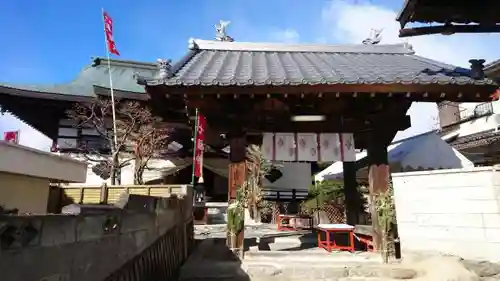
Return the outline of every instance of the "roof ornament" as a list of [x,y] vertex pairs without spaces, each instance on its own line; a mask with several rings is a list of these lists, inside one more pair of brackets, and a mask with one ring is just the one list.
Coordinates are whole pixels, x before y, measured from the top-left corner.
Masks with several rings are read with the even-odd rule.
[[93,57],[92,60],[91,66],[94,67],[99,66],[101,64],[102,60],[101,58],[97,57]]
[[159,69],[159,75],[160,79],[166,79],[170,77],[171,73],[172,66],[171,65],[171,61],[170,59],[168,60],[157,59],[157,65]]
[[484,67],[485,60],[483,59],[472,59],[468,61],[471,65],[471,77],[475,79],[483,79],[485,78]]
[[379,44],[382,38],[381,34],[383,30],[384,29],[373,29],[372,27],[369,37],[362,41],[362,44],[369,45],[374,45]]
[[234,39],[226,34],[226,31],[227,27],[230,23],[230,21],[226,21],[220,20],[218,24],[215,25],[216,31],[216,40],[220,41],[233,42],[234,40]]
[[194,38],[190,38],[188,41],[188,49],[190,50],[194,50],[198,48],[198,47]]

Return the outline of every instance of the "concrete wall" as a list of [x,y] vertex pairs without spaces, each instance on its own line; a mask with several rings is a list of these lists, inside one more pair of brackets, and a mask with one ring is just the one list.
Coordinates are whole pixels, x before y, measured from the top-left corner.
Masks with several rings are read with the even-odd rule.
[[500,126],[500,114],[496,113],[495,114],[479,118],[463,123],[459,125],[459,132],[461,137],[489,130],[496,129]]
[[458,169],[420,172],[398,173],[392,175],[395,197],[398,227],[403,254],[407,251],[434,251],[458,255],[464,258],[500,261],[500,171],[496,171],[494,167],[484,167],[480,168]]
[[[167,259],[168,255],[177,257],[168,259],[165,263],[174,262],[178,266],[187,255],[187,250],[182,241],[186,241],[186,226],[191,222],[192,210],[192,194],[190,190],[183,199],[172,199],[144,196],[130,196],[138,199],[135,204],[131,198],[125,208],[105,210],[92,214],[76,215],[24,216],[0,216],[0,269],[2,281],[48,281],[55,280],[76,281],[103,280],[111,274],[121,268],[120,274],[129,274],[121,267],[127,262],[129,271],[139,272],[136,266],[148,268],[140,268],[141,272],[149,274],[155,263],[164,262],[159,255]],[[144,259],[135,259],[139,264],[134,264],[132,259],[159,240],[163,240],[160,248],[144,251],[151,256]]]
[[0,141],[0,172],[19,174],[34,177],[43,178],[66,182],[85,182],[87,165],[86,163],[69,158],[56,155],[46,152],[3,141]]
[[49,179],[38,178],[27,176],[0,172],[0,205],[8,209],[18,208],[20,214],[26,213],[39,214],[45,214],[47,210],[49,194]]

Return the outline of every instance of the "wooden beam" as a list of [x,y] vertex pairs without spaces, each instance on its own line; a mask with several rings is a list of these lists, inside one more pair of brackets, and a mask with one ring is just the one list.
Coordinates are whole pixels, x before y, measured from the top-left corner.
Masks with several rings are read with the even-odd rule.
[[411,124],[410,117],[401,114],[362,116],[355,118],[346,119],[338,116],[327,116],[326,121],[312,122],[293,122],[290,115],[276,116],[272,117],[268,116],[262,116],[258,114],[246,115],[244,114],[233,120],[226,118],[221,118],[221,116],[207,115],[207,119],[212,128],[216,129],[222,132],[226,132],[232,129],[230,124],[236,124],[240,127],[245,128],[247,132],[255,131],[266,132],[313,132],[317,133],[324,132],[356,132],[369,131],[374,128],[388,126],[388,124],[395,129],[402,130],[409,128]]
[[438,23],[443,24],[452,22],[458,24],[483,23],[494,24],[500,22],[500,17],[497,12],[500,8],[500,3],[496,0],[483,1],[479,2],[469,1],[421,1],[417,3],[413,0],[407,0],[405,6],[397,19],[401,24],[402,29],[407,22],[430,23]]
[[[423,101],[434,102],[444,100],[442,94],[446,93],[446,100],[466,102],[474,102],[489,101],[489,97],[496,89],[498,85],[458,85],[454,84],[450,85],[434,84],[334,84],[330,85],[309,85],[287,86],[250,86],[246,87],[230,86],[212,86],[174,87],[160,86],[154,92],[168,93],[171,95],[180,95],[185,96],[187,100],[198,100],[202,97],[213,96],[211,97],[221,98],[226,95],[235,95],[252,97],[261,96],[272,97],[276,95],[317,95],[321,93],[323,98],[355,98],[363,96],[370,96],[374,94],[385,95],[388,97],[397,97],[402,96],[412,101]],[[234,102],[239,103],[238,98]]]
[[411,15],[414,13],[415,9],[416,5],[417,7],[418,0],[406,0],[403,8],[397,17],[397,19],[396,20],[400,22],[401,28],[403,28],[409,20]]
[[424,35],[438,34],[449,35],[457,33],[500,33],[500,25],[489,25],[485,26],[480,24],[468,25],[451,25],[446,25],[432,26],[409,28],[401,29],[399,33],[399,37],[408,37]]

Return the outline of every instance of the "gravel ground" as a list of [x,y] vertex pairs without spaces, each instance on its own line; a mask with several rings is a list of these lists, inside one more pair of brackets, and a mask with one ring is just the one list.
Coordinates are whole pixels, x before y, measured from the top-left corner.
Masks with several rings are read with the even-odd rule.
[[[273,224],[262,224],[258,225],[249,225],[245,226],[245,238],[253,238],[271,236],[279,235],[280,236],[284,236],[303,233],[296,231],[277,231],[277,225]],[[195,239],[220,238],[226,238],[226,232],[227,228],[225,224],[218,224],[214,225],[195,225]]]

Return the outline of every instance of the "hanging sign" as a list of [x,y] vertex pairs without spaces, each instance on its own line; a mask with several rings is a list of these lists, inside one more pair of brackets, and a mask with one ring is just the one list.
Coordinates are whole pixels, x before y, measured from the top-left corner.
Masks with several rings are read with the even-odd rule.
[[196,128],[195,150],[194,157],[194,174],[196,177],[200,177],[202,175],[203,161],[204,144],[206,124],[206,120],[204,116],[202,114],[198,113],[197,117]]

